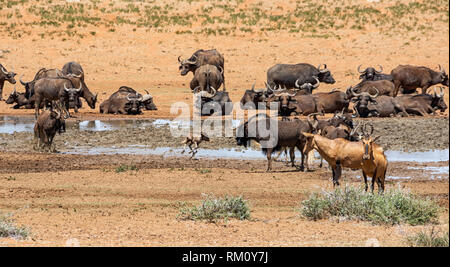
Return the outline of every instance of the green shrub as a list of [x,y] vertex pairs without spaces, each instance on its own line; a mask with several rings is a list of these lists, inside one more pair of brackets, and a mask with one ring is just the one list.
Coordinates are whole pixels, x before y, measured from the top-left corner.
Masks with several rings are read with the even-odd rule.
[[130,166],[126,165],[121,165],[115,169],[115,172],[118,173],[125,172],[129,170],[133,170],[136,171],[139,169],[134,165]]
[[434,223],[437,221],[439,208],[437,204],[427,199],[426,200],[420,199],[409,193],[397,190],[391,190],[386,192],[382,195],[367,193],[360,188],[348,187],[341,189],[339,188],[330,192],[313,193],[310,198],[302,202],[301,213],[304,217],[314,220],[324,219],[335,216],[351,220],[356,220],[369,221],[375,224],[386,224],[391,225],[403,223],[407,223],[411,225],[417,225],[429,223]]
[[13,222],[9,217],[3,216],[0,215],[0,237],[6,237],[10,238],[23,239],[27,237],[29,233],[28,229],[20,227],[15,226]]
[[212,195],[205,195],[200,206],[188,208],[189,207],[182,207],[180,210],[180,214],[176,217],[183,220],[206,220],[210,222],[215,222],[219,220],[226,220],[229,218],[235,218],[241,220],[245,220],[250,218],[250,210],[247,201],[242,198],[242,196],[237,197],[227,196],[223,198],[216,198]]
[[408,237],[407,240],[408,245],[414,247],[449,247],[449,232],[444,233],[440,236],[439,233],[434,231],[434,228],[432,228],[431,231],[423,231],[413,236]]

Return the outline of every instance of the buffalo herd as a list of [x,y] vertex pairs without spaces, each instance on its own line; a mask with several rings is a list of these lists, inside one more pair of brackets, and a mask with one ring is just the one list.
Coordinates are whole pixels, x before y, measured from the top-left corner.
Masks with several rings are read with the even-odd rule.
[[[372,137],[373,127],[368,131],[371,124],[353,124],[353,117],[385,117],[436,114],[436,111],[444,112],[447,108],[444,98],[444,90],[442,86],[434,87],[432,92],[427,92],[430,87],[438,85],[449,86],[449,76],[439,64],[437,71],[424,66],[399,65],[388,74],[384,73],[381,64],[378,68],[357,66],[360,82],[342,91],[334,89],[328,92],[314,92],[323,83],[332,84],[336,82],[327,64],[321,64],[316,67],[307,63],[297,64],[276,64],[268,69],[264,88],[255,89],[255,85],[250,89],[245,91],[240,101],[240,107],[244,110],[265,110],[274,108],[283,119],[279,120],[264,113],[260,113],[241,123],[236,130],[236,145],[248,146],[250,141],[263,142],[268,138],[252,131],[261,125],[268,124],[275,119],[278,125],[275,143],[270,146],[261,146],[268,159],[267,171],[272,170],[272,153],[279,151],[278,156],[289,149],[290,162],[294,167],[295,147],[301,152],[301,161],[300,170],[309,169],[308,154],[313,148],[331,165],[333,183],[338,186],[342,167],[362,169],[367,191],[367,176],[372,176],[372,191],[376,181],[380,192],[384,190],[387,161],[382,148],[374,143],[378,137]],[[68,110],[73,109],[76,113],[82,106],[81,97],[92,110],[96,108],[97,94],[92,93],[85,82],[85,73],[80,64],[76,62],[68,62],[60,69],[40,69],[31,81],[25,83],[20,76],[20,83],[25,87],[25,92],[17,92],[16,87],[6,100],[6,104],[14,104],[13,108],[35,109],[36,122],[35,127],[36,146],[53,150],[51,146],[54,135],[65,131],[65,119],[71,116]],[[186,59],[178,58],[180,75],[184,76],[192,71],[193,75],[190,86],[195,102],[194,107],[199,108],[202,115],[229,115],[234,108],[225,86],[224,58],[216,49],[211,50],[198,50]],[[99,106],[100,113],[141,115],[143,110],[157,110],[153,97],[147,90],[144,94],[126,86],[122,86]],[[5,81],[16,85],[15,71],[9,71],[0,63],[0,100]],[[199,144],[210,139],[203,134],[199,137],[189,135],[183,143],[191,149],[192,158],[196,153]],[[317,116],[330,113],[335,115],[327,119],[318,119]],[[308,117],[305,121],[291,115],[303,115]]]

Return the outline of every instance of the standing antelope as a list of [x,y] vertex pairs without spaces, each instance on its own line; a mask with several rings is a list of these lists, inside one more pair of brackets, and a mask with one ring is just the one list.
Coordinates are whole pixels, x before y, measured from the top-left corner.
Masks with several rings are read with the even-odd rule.
[[377,182],[379,194],[380,193],[384,192],[384,184],[386,173],[388,163],[382,147],[374,143],[379,137],[372,138],[373,126],[370,134],[365,131],[365,125],[362,133],[364,133],[361,142],[353,142],[340,138],[334,139],[332,140],[317,134],[302,133],[308,139],[303,153],[307,153],[313,149],[316,149],[319,153],[328,163],[331,167],[333,173],[332,177],[334,186],[339,186],[339,180],[343,167],[354,169],[362,169],[365,185],[366,192],[368,188],[367,179],[367,175],[372,177],[371,191],[374,192],[374,183]]

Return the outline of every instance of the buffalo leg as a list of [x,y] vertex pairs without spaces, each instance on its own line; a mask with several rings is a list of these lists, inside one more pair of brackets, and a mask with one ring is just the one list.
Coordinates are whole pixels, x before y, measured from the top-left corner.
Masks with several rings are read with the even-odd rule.
[[[295,167],[295,147],[291,147],[289,150],[290,158],[291,162],[291,166],[294,167]],[[287,156],[287,152],[285,147],[286,158]],[[287,163],[287,158],[286,161]]]
[[268,147],[267,152],[268,167],[266,171],[269,172],[272,170],[272,160],[271,155],[273,151],[273,149],[269,148]]
[[422,87],[422,94],[426,94],[429,87],[430,86],[426,85]]

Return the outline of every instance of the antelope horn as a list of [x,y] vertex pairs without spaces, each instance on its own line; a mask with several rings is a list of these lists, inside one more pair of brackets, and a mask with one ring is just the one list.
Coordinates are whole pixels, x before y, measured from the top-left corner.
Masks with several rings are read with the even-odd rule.
[[359,65],[357,69],[358,72],[362,74],[366,72],[366,70],[362,71],[360,69],[362,65]]
[[379,71],[375,69],[375,72],[380,73],[384,70],[383,69],[382,65],[379,65],[380,69]]
[[181,60],[181,56],[178,57],[178,62],[181,63],[182,63],[183,60]]
[[360,127],[362,123],[361,121],[360,121],[355,128],[351,130],[350,134],[351,136],[355,134]]
[[255,86],[255,82],[252,86],[251,90],[254,91]]
[[440,89],[439,97],[443,97],[445,93],[444,90],[445,89],[441,86],[439,87]]
[[144,90],[149,96],[150,94],[145,88]]
[[219,66],[221,75],[223,76],[224,70],[221,66]]
[[374,131],[374,127],[373,127],[372,123],[368,123],[368,127],[369,125],[371,130],[369,136],[371,136],[372,135]]
[[197,91],[200,87],[201,86],[196,86],[198,87],[195,87],[193,91],[195,93],[193,94],[198,93]]
[[64,82],[64,87],[65,91],[69,91],[70,89],[66,87],[66,84]]
[[16,86],[14,85],[13,95],[14,94],[16,93]]
[[443,72],[442,71],[442,68],[440,64],[438,64],[439,71]]
[[1,69],[4,74],[7,75],[8,73],[4,68],[2,65]]
[[78,92],[80,92],[82,88],[82,84],[80,81],[80,85],[78,89],[75,90]]

